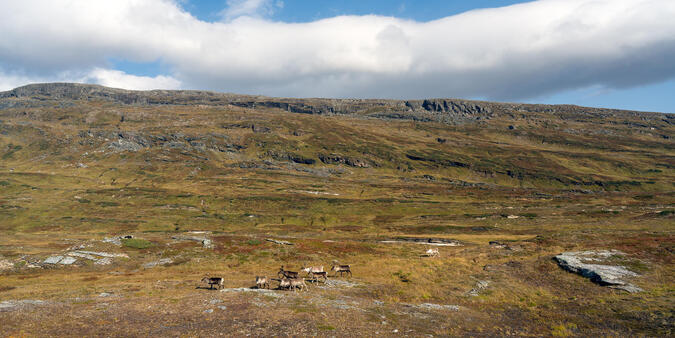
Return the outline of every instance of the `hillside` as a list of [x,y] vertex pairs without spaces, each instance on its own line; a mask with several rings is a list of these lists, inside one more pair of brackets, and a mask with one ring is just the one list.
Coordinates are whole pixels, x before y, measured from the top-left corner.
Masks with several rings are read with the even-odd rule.
[[[170,314],[184,307],[180,321],[201,323],[201,331],[178,331],[208,335],[222,324],[203,322],[201,303],[213,298],[192,285],[208,272],[228,275],[229,288],[249,286],[252,277],[263,272],[273,277],[279,266],[347,262],[353,265],[356,286],[345,289],[312,289],[309,295],[292,296],[281,312],[300,318],[291,324],[275,314],[262,325],[254,319],[263,311],[249,302],[279,305],[273,296],[218,293],[219,300],[241,319],[234,326],[262,335],[279,334],[279,325],[292,325],[305,335],[348,334],[354,327],[365,332],[387,320],[386,330],[410,329],[413,335],[549,335],[561,331],[573,334],[672,335],[672,319],[675,188],[675,115],[560,105],[541,105],[445,99],[409,100],[301,99],[235,95],[201,91],[131,91],[91,85],[58,83],[31,85],[0,93],[0,238],[0,262],[12,267],[0,271],[0,300],[41,297],[48,305],[30,308],[41,317],[65,305],[83,322],[65,321],[45,317],[44,332],[22,324],[31,312],[0,312],[0,318],[15,332],[58,334],[65,327],[79,328],[82,334],[97,334],[96,294],[107,292],[121,296],[105,302],[116,306],[106,321],[120,314],[128,319],[114,334],[137,333],[142,321],[152,322],[160,314],[143,310],[147,304],[162,304]],[[645,291],[633,295],[604,287],[560,269],[551,258],[562,251],[621,250],[628,258],[623,263],[643,276],[633,282]],[[117,250],[131,258],[97,266],[81,258],[74,266],[43,265],[48,256],[65,252],[74,245],[89,245],[98,250]],[[413,237],[460,244],[441,248],[441,258],[420,261],[421,245],[381,243],[385,240],[408,241]],[[214,244],[213,250],[183,239],[193,230],[205,231]],[[101,239],[128,234],[152,243],[115,246]],[[462,310],[452,314],[413,307],[421,304],[458,304]],[[323,318],[313,302],[318,292],[323,303],[335,304]],[[467,297],[478,281],[489,281],[489,288]],[[169,257],[172,264],[149,268],[144,265]],[[267,238],[285,239],[296,244],[287,246],[266,242]],[[77,298],[95,299],[89,303],[72,303]],[[38,291],[26,278],[43,285]]]

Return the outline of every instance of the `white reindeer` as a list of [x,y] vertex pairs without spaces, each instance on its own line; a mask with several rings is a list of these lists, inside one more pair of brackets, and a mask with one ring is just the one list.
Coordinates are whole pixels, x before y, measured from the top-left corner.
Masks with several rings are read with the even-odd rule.
[[440,255],[439,250],[436,248],[431,248],[427,250],[425,254],[426,256],[427,257],[439,257]]
[[269,289],[270,287],[269,280],[267,276],[256,276],[256,285],[258,289],[262,289],[265,288]]
[[312,274],[317,273],[324,272],[324,267],[322,266],[310,266],[308,267],[302,267],[301,270],[307,273],[307,276],[309,276]]

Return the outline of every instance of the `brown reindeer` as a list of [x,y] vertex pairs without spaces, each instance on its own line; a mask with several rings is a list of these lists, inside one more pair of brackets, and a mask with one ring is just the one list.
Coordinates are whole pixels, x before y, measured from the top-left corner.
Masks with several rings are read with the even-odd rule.
[[327,273],[326,271],[322,271],[320,272],[310,272],[310,277],[314,280],[318,281],[318,278],[316,277],[320,277],[323,278],[325,284],[328,278]]
[[334,271],[336,276],[339,271],[341,277],[343,274],[344,273],[348,273],[348,274],[351,278],[352,274],[351,269],[350,270],[350,265],[333,265],[331,269],[331,271]]
[[300,273],[287,270],[284,270],[284,266],[282,265],[278,273],[278,277],[281,278],[298,278],[299,276],[299,274]]
[[209,289],[213,289],[213,286],[216,285],[218,289],[220,289],[224,288],[224,279],[221,277],[210,277],[207,275],[200,281],[203,283],[208,283],[209,287]]

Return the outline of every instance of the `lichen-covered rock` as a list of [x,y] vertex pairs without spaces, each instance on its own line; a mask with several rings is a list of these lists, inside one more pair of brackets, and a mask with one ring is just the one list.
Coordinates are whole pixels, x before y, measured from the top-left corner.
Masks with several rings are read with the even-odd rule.
[[623,256],[623,252],[612,250],[603,250],[599,251],[591,251],[569,252],[562,253],[554,257],[560,267],[568,271],[573,272],[588,278],[592,281],[599,284],[631,292],[637,292],[642,290],[626,281],[627,278],[639,276],[637,274],[620,265],[601,264],[613,256]]

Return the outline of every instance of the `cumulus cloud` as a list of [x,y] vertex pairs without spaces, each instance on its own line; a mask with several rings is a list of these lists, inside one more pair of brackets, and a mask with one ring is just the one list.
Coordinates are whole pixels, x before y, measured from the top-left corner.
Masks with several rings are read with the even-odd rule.
[[108,67],[106,60],[114,58],[138,62],[162,61],[172,71],[152,79],[139,79],[110,69],[93,78],[96,82],[145,88],[159,85],[280,96],[377,97],[405,98],[426,97],[482,97],[492,99],[515,100],[593,85],[609,88],[626,88],[675,78],[675,0],[542,0],[500,8],[477,10],[428,22],[420,22],[380,16],[341,16],[304,23],[283,23],[266,19],[276,2],[263,0],[229,0],[222,23],[200,21],[186,12],[174,0],[117,0],[113,2],[82,0],[24,0],[0,2],[0,61],[6,73],[22,74],[23,78],[51,78],[58,74],[89,74]]

